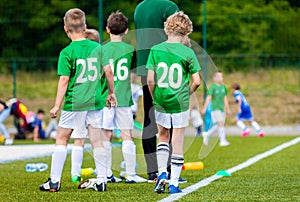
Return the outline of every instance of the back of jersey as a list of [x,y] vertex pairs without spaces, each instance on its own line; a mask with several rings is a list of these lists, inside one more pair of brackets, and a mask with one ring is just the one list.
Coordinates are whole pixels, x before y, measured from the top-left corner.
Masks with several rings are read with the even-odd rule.
[[69,44],[60,54],[58,65],[58,76],[69,76],[69,82],[65,96],[65,100],[63,110],[68,111],[80,111],[97,110],[101,109],[101,102],[100,104],[101,96],[100,90],[101,88],[100,79],[100,75],[101,67],[104,65],[102,59],[102,51],[101,47],[98,43],[88,40],[83,40],[79,41],[74,41]]
[[[114,74],[114,86],[116,98],[117,98],[118,106],[123,107],[129,106],[133,105],[131,89],[130,76],[131,69],[133,68],[134,47],[130,45],[123,42],[109,42],[103,46],[103,52],[111,67]],[[101,81],[102,91],[102,95],[104,99],[102,99],[102,105],[105,105],[105,99],[108,94],[108,89],[105,77],[102,77]]]

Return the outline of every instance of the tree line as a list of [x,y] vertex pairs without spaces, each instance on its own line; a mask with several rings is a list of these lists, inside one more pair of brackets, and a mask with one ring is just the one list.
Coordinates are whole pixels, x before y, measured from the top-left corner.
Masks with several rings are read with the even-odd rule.
[[[206,0],[206,7],[207,39],[207,52],[210,54],[235,55],[240,54],[255,54],[259,55],[268,54],[287,54],[299,56],[300,52],[300,39],[299,35],[300,31],[300,1],[296,0],[245,0],[241,1],[237,0]],[[1,36],[0,43],[0,58],[29,57],[57,57],[60,51],[69,41],[63,30],[63,19],[64,14],[69,8],[78,7],[85,11],[87,18],[87,23],[89,27],[98,29],[99,22],[98,19],[98,0],[83,1],[77,0],[43,0],[35,1],[31,0],[27,1],[16,0],[12,1],[8,0],[2,0],[0,3],[0,16]],[[203,19],[203,7],[202,0],[174,0],[182,11],[188,14],[193,22],[194,30],[190,37],[195,41],[201,45],[203,37],[202,29]],[[126,0],[119,0],[107,1],[103,0],[103,5],[104,29],[106,25],[106,19],[112,11],[122,11],[128,18],[130,23],[129,28],[134,30],[133,17],[134,9],[140,1]],[[107,34],[104,34],[104,39],[108,38]]]

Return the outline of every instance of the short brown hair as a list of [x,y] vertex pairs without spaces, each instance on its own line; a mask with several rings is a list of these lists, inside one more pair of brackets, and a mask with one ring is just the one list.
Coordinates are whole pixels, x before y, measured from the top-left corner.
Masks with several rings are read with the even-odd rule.
[[167,35],[172,34],[181,36],[185,36],[189,34],[193,31],[193,27],[192,22],[189,18],[188,15],[184,14],[183,10],[179,12],[177,12],[167,18],[166,22],[164,23],[165,29],[165,31]]
[[215,77],[217,73],[222,73],[222,71],[221,70],[217,70],[213,72],[213,77]]
[[240,85],[237,83],[234,83],[234,85],[233,83],[231,87],[233,88],[231,89],[240,90]]
[[68,30],[68,31],[72,33],[72,32],[79,33],[84,31],[85,29],[86,23],[86,19],[85,14],[82,10],[77,8],[74,8],[67,11],[64,17],[64,23]]
[[117,35],[125,33],[128,27],[128,20],[126,16],[121,12],[117,11],[118,12],[112,12],[107,21],[107,26],[110,30],[111,34]]
[[94,29],[86,29],[84,33],[85,37],[86,38],[93,41],[100,43],[100,36],[98,31]]

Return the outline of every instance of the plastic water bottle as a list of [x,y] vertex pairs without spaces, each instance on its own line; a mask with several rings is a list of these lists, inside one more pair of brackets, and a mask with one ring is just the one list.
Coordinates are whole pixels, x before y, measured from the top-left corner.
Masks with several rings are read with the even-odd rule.
[[48,169],[48,165],[44,163],[28,163],[30,164],[26,164],[26,172],[40,172],[44,171]]
[[182,170],[201,170],[205,167],[204,166],[203,162],[186,162],[188,163],[184,163],[182,167]]

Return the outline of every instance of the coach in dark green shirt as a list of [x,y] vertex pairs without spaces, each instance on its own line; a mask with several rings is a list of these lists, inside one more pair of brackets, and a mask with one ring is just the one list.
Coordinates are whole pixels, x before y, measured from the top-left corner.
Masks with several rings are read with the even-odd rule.
[[153,181],[156,177],[157,168],[156,151],[156,135],[158,132],[154,114],[153,101],[151,96],[149,90],[147,83],[147,72],[145,67],[151,47],[166,40],[167,38],[164,31],[164,23],[168,17],[178,11],[180,10],[175,3],[171,1],[167,0],[144,0],[136,7],[134,15],[135,28],[136,32],[137,48],[137,75],[143,76],[141,78],[143,86],[144,116],[144,127],[142,135],[142,140],[145,158],[146,160],[148,177],[148,181]]

